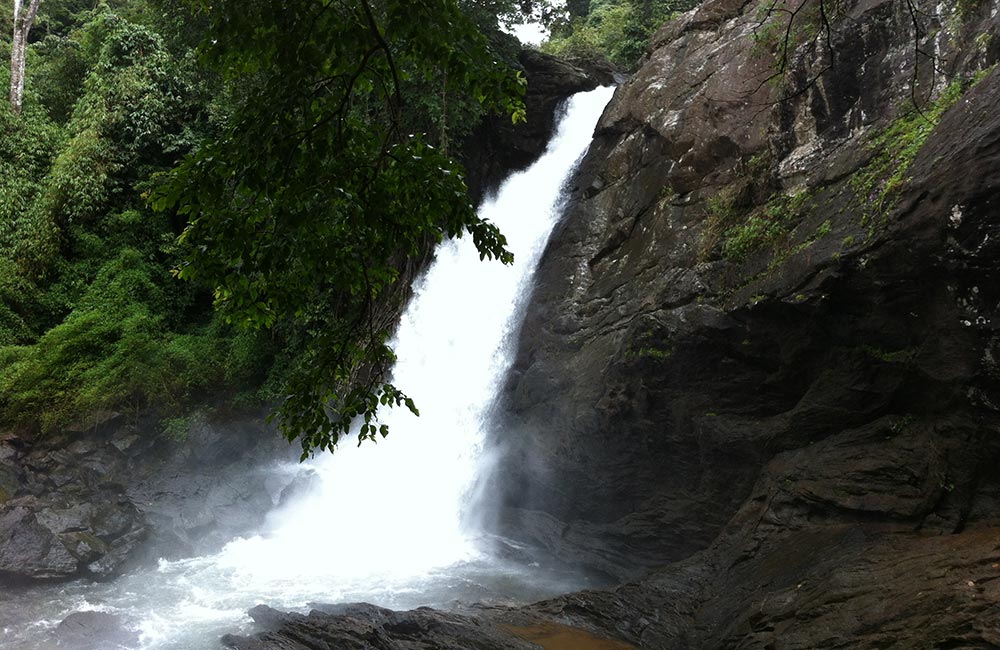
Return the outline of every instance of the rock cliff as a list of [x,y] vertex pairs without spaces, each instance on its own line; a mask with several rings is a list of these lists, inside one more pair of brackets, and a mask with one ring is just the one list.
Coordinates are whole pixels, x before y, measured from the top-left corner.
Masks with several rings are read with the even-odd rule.
[[[997,57],[995,3],[981,3],[961,17],[927,14],[917,36],[905,2],[854,2],[843,5],[828,28],[789,54],[786,73],[774,79],[776,60],[754,41],[762,19],[750,4],[723,0],[709,3],[659,32],[648,63],[619,91],[601,123],[566,218],[546,254],[523,332],[516,372],[506,392],[512,457],[505,469],[525,474],[504,482],[508,524],[550,545],[575,550],[617,575],[688,555],[712,541],[773,469],[781,465],[782,491],[803,508],[793,518],[884,519],[944,531],[962,527],[991,464],[996,418],[994,350],[996,191],[995,73],[962,93]],[[906,153],[893,149],[916,141],[909,129],[931,134]],[[945,115],[934,128],[934,109]]]
[[623,78],[609,67],[591,63],[579,66],[532,49],[525,49],[520,52],[519,63],[527,82],[525,97],[526,121],[515,124],[505,115],[487,115],[465,140],[460,148],[459,156],[465,166],[470,193],[476,203],[513,172],[526,168],[542,154],[555,129],[556,112],[561,101],[575,93],[591,90],[600,85],[611,85]]
[[520,355],[506,394],[508,462],[493,483],[503,494],[502,529],[622,578],[677,561],[611,594],[582,594],[541,606],[546,613],[600,626],[646,648],[994,647],[999,643],[1000,511],[1000,399],[997,364],[1000,254],[1000,78],[992,67],[1000,55],[1000,2],[929,5],[898,0],[788,3],[805,8],[790,28],[787,14],[732,0],[716,0],[661,29],[646,63],[619,91],[601,122],[563,224],[549,246],[521,337]]
[[31,435],[8,433],[0,436],[0,584],[80,578],[109,579],[142,561],[154,561],[159,557],[182,557],[217,549],[233,537],[254,529],[280,496],[282,489],[295,478],[264,471],[284,454],[291,462],[295,452],[269,427],[262,425],[264,413],[217,413],[214,418],[193,418],[182,439],[162,434],[158,419],[150,416],[135,418],[113,413],[104,414],[96,421],[68,427],[60,433],[38,439]]

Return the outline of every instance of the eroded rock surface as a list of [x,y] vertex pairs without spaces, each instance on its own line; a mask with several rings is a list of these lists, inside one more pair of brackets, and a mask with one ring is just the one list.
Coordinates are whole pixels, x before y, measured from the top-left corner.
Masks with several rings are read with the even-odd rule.
[[[998,434],[996,350],[998,190],[998,83],[995,71],[966,93],[941,121],[909,166],[901,192],[892,197],[859,195],[876,152],[870,144],[900,116],[912,112],[913,27],[904,2],[846,2],[826,41],[797,49],[781,89],[768,82],[775,62],[753,45],[760,14],[744,2],[714,1],[661,29],[648,62],[615,94],[578,180],[565,221],[549,245],[523,331],[520,351],[505,402],[511,416],[498,437],[510,450],[493,489],[506,493],[500,528],[623,578],[708,547],[751,496],[763,473],[781,468],[797,506],[781,513],[787,527],[878,522],[909,530],[952,534],[987,514],[975,501],[994,502]],[[938,94],[918,99],[926,111],[949,83],[960,84],[997,60],[997,2],[984,2],[962,20],[936,13],[923,45],[938,57],[939,71],[920,65],[916,76]]]
[[[996,363],[1000,304],[1000,77],[991,67],[1000,55],[998,2],[981,2],[959,19],[948,6],[926,8],[926,30],[915,36],[906,3],[887,0],[842,3],[828,39],[796,49],[781,87],[767,82],[775,63],[752,44],[760,15],[751,3],[712,1],[659,31],[648,63],[619,90],[600,125],[563,224],[548,247],[522,336],[519,357],[506,394],[508,459],[492,486],[506,495],[498,525],[506,532],[622,578],[675,562],[612,593],[588,592],[539,605],[537,613],[605,630],[647,648],[996,648],[1000,551],[1000,382]],[[967,88],[910,159],[877,171],[878,155],[898,143],[880,138],[895,123],[923,129],[913,110],[932,111],[949,86]],[[915,42],[940,64],[913,66]],[[893,170],[907,163],[897,191],[886,191]]]
[[279,480],[266,469],[284,454],[290,461],[295,455],[273,430],[262,425],[263,415],[255,412],[214,422],[206,420],[194,422],[184,440],[175,440],[161,434],[158,419],[134,420],[108,413],[104,421],[39,438],[6,434],[0,442],[0,476],[6,476],[0,495],[0,579],[10,582],[113,577],[134,564],[159,557],[177,557],[215,549],[233,537],[258,525],[292,475]]

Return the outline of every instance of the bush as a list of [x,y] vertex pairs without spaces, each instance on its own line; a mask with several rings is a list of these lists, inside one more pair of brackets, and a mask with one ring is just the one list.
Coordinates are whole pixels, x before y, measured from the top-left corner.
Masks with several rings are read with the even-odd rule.
[[49,430],[99,409],[162,405],[170,409],[197,400],[205,390],[224,391],[229,382],[263,383],[271,342],[238,335],[211,315],[211,298],[203,288],[175,280],[168,270],[177,263],[176,237],[183,225],[173,217],[150,212],[141,193],[154,172],[168,168],[196,142],[198,130],[207,128],[196,104],[205,98],[188,91],[193,78],[193,55],[181,47],[176,61],[159,35],[146,27],[124,19],[104,7],[73,12],[81,27],[44,38],[30,47],[28,94],[23,115],[14,116],[5,102],[0,102],[0,423],[38,424]]
[[207,325],[188,333],[170,332],[164,325],[165,296],[158,276],[167,274],[162,268],[146,262],[135,249],[123,249],[117,257],[103,267],[77,306],[62,323],[48,330],[33,345],[0,347],[0,419],[9,422],[39,421],[44,428],[52,428],[94,410],[121,405],[140,406],[159,402],[175,405],[223,379],[227,342]]
[[688,10],[699,4],[701,0],[599,0],[592,2],[587,16],[576,16],[569,24],[553,26],[553,37],[542,46],[543,51],[562,57],[590,60],[606,60],[624,70],[634,70],[645,53],[653,33],[665,22],[678,12]]
[[63,139],[62,130],[47,117],[43,111],[33,106],[27,106],[21,116],[14,115],[8,103],[0,100],[0,185],[0,258],[10,259],[15,229],[29,211],[41,187],[41,182],[48,170]]

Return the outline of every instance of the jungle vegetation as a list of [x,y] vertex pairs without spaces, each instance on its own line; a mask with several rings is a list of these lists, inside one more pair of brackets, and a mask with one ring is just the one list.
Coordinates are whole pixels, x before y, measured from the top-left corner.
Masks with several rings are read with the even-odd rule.
[[355,420],[363,421],[362,438],[387,434],[377,415],[382,406],[417,408],[403,390],[383,381],[394,354],[387,344],[405,270],[444,237],[471,236],[484,258],[510,262],[502,233],[476,215],[452,148],[485,112],[524,120],[524,78],[516,70],[517,43],[502,28],[523,20],[542,20],[553,26],[553,50],[574,54],[595,30],[603,35],[589,56],[604,54],[620,62],[633,60],[639,45],[624,53],[600,45],[616,39],[623,15],[641,40],[677,1],[570,2],[565,5],[507,0],[27,0],[0,4],[0,20],[14,28],[0,37],[0,55],[13,64],[0,70],[10,101],[0,101],[0,424],[48,432],[101,410],[157,409],[168,419],[203,402],[270,405],[286,436],[302,441],[303,453],[331,448]]

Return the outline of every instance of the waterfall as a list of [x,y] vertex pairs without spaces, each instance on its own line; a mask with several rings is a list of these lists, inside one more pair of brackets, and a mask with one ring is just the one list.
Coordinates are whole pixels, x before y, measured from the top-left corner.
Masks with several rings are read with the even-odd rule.
[[416,285],[393,345],[398,357],[392,380],[419,405],[419,418],[400,408],[386,415],[392,434],[375,444],[341,444],[336,453],[309,461],[317,479],[315,489],[273,512],[261,534],[232,542],[216,555],[160,563],[158,569],[139,571],[103,585],[74,584],[21,605],[32,619],[24,636],[0,636],[16,650],[39,648],[31,638],[74,610],[96,609],[121,615],[137,631],[141,650],[215,649],[219,634],[250,629],[245,610],[261,602],[283,609],[305,608],[309,602],[366,601],[395,608],[446,604],[455,598],[539,598],[578,584],[544,585],[542,569],[519,567],[490,556],[475,544],[476,532],[463,525],[470,489],[484,455],[485,418],[512,360],[517,316],[546,241],[561,212],[563,187],[589,144],[595,124],[614,91],[609,87],[570,97],[546,152],[528,170],[512,175],[480,209],[480,215],[498,224],[516,258],[512,267],[481,260],[470,238],[442,242],[430,267]]
[[[513,359],[511,335],[517,324],[518,307],[561,210],[563,187],[589,144],[593,128],[613,90],[603,88],[571,97],[546,152],[529,168],[513,175],[480,207],[479,214],[499,226],[516,258],[512,266],[481,261],[470,237],[442,242],[429,269],[417,283],[412,300],[404,312],[393,347],[398,355],[392,381],[413,397],[421,412],[419,418],[400,408],[387,415],[391,435],[375,444],[345,445],[313,464],[323,483],[317,492],[275,518],[272,536],[227,551],[233,562],[260,577],[307,580],[360,577],[390,580],[473,557],[477,553],[462,525],[462,513],[483,452],[485,416]],[[316,554],[316,540],[323,540],[343,553]]]

